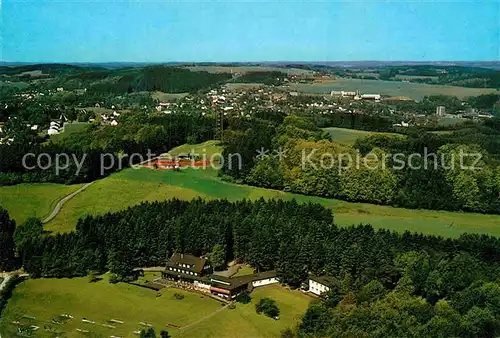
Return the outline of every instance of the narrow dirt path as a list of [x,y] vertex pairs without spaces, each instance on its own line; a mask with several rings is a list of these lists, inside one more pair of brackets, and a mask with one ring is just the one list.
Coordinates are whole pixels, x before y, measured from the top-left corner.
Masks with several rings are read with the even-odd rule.
[[11,278],[13,276],[7,275],[3,276],[5,277],[1,277],[4,278],[2,282],[1,284],[0,282],[0,291],[2,291],[5,286]]
[[226,309],[230,304],[228,304],[207,315],[189,324],[180,328],[181,331],[187,329],[200,323],[212,317],[218,313]]
[[82,191],[86,189],[92,184],[96,181],[92,182],[88,183],[83,186],[76,191],[64,197],[60,200],[59,200],[49,216],[42,220],[42,224],[43,222],[44,224],[49,222],[56,217],[65,203],[72,198]]

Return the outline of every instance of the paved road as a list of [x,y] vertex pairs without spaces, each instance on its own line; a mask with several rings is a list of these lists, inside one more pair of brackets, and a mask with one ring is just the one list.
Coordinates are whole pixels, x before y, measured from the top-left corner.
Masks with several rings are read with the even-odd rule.
[[72,198],[82,191],[89,187],[89,186],[95,182],[95,181],[86,184],[76,191],[66,196],[59,201],[49,216],[42,220],[42,224],[43,222],[44,224],[49,222],[57,216],[61,209],[64,204],[65,203]]

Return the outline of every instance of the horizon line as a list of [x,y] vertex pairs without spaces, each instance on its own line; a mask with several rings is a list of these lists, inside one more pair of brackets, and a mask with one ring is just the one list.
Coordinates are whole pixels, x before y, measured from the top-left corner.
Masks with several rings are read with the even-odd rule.
[[500,64],[500,60],[385,60],[367,59],[365,60],[317,60],[313,61],[295,60],[285,60],[273,61],[269,60],[251,61],[9,61],[1,60],[0,64],[64,64],[101,63],[99,64],[108,63],[154,63],[163,64],[167,63],[188,64],[192,64],[209,63],[213,64],[236,63],[252,63],[256,64],[261,63],[297,63],[301,64],[322,63],[350,63],[348,62],[357,63],[365,62],[394,63],[402,63],[406,62],[411,63],[496,63]]

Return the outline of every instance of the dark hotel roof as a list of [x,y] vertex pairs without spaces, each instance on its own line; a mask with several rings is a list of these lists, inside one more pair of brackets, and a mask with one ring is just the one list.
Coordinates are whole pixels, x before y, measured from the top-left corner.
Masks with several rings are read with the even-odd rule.
[[201,273],[206,263],[206,259],[197,257],[193,255],[189,254],[175,253],[171,256],[169,263],[169,265],[176,266],[178,266],[182,264],[185,264],[189,266],[189,270],[194,272]]
[[277,277],[276,271],[266,271],[264,272],[250,275],[246,275],[237,277],[227,277],[215,275],[210,276],[211,282],[221,288],[231,290],[236,289],[242,286],[255,281]]
[[309,280],[310,279],[319,283],[326,286],[331,286],[335,284],[335,278],[327,276],[309,276]]

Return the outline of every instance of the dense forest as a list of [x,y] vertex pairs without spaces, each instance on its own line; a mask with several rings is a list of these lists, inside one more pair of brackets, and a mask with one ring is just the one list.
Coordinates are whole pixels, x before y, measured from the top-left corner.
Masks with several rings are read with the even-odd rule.
[[252,71],[244,74],[233,79],[233,82],[244,83],[259,83],[267,85],[277,85],[282,84],[285,78],[287,78],[287,74],[282,72],[276,71]]
[[232,75],[225,73],[214,73],[191,71],[186,69],[171,67],[155,66],[151,66],[140,69],[135,69],[122,76],[116,81],[104,81],[100,83],[93,84],[90,88],[90,92],[112,92],[116,93],[150,91],[160,91],[172,93],[193,92],[212,86],[230,79]]
[[[349,124],[362,128],[364,116],[357,120],[353,114],[347,115],[336,114],[332,117],[318,117],[290,115],[279,119],[262,118],[257,121],[242,121],[230,124],[224,136],[224,154],[227,159],[231,153],[239,152],[243,159],[241,168],[231,161],[226,162],[223,170],[225,174],[240,182],[263,187],[279,189],[310,195],[338,198],[350,201],[384,204],[402,207],[447,210],[459,210],[500,214],[500,125],[496,119],[479,124],[471,124],[447,134],[433,134],[420,130],[410,131],[408,135],[382,136],[377,135],[361,139],[352,147],[330,141],[330,136],[319,127]],[[262,149],[281,150],[281,154],[272,151],[264,157],[255,158],[255,150]],[[382,118],[378,124],[382,129],[384,125]],[[475,154],[468,157],[461,154]],[[367,118],[371,123],[375,118]]]
[[0,211],[1,269],[22,266],[33,277],[66,277],[86,275],[90,270],[111,271],[117,280],[130,278],[135,267],[162,266],[174,251],[202,255],[210,253],[216,246],[224,248],[226,262],[235,259],[247,262],[260,270],[277,269],[283,283],[298,287],[311,274],[330,277],[331,289],[324,300],[311,306],[296,330],[290,330],[288,334],[315,337],[319,336],[404,337],[422,336],[429,337],[494,337],[500,333],[499,301],[500,243],[498,238],[482,235],[465,235],[452,239],[408,233],[400,234],[363,225],[341,228],[334,226],[331,211],[317,204],[299,204],[294,201],[268,200],[229,202],[224,200],[206,201],[199,199],[190,202],[175,200],[142,204],[120,212],[79,219],[75,233],[46,235],[39,220],[31,219],[17,229],[4,210]]

